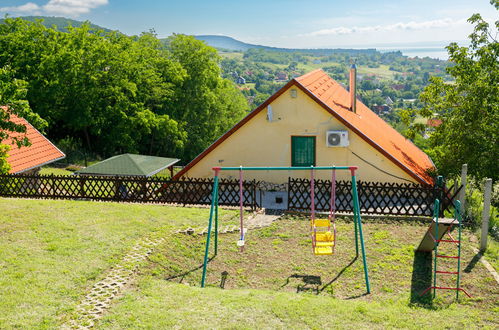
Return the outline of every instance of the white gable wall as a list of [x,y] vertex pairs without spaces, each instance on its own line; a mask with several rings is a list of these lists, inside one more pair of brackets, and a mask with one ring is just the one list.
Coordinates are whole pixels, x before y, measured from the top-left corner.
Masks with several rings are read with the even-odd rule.
[[[272,122],[267,121],[267,112],[263,110],[237,130],[190,169],[184,176],[189,177],[213,177],[212,167],[217,166],[227,167],[238,166],[291,166],[291,136],[316,136],[316,166],[358,166],[357,179],[364,181],[393,182],[417,182],[413,178],[341,123],[307,95],[296,87],[291,87],[271,103],[273,118]],[[282,183],[287,182],[289,176],[306,178],[310,178],[310,171],[244,171],[244,178],[260,180],[275,183]],[[349,131],[350,146],[346,147],[326,147],[326,132],[330,130],[345,130]],[[349,180],[350,171],[337,171],[338,180]],[[237,171],[231,172],[221,171],[221,178],[238,178]],[[317,171],[316,177],[322,179],[330,179],[331,171]],[[297,90],[297,98],[291,97],[291,89]],[[353,154],[354,152],[369,163],[363,161]],[[375,168],[374,166],[395,176],[389,175]]]

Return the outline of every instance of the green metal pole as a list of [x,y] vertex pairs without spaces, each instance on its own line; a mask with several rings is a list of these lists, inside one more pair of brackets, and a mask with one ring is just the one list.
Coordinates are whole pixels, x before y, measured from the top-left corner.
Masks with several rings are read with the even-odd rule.
[[218,211],[219,201],[218,190],[218,186],[217,184],[217,189],[215,205],[215,256],[217,255],[218,251],[218,235],[219,229],[218,231],[219,226],[218,219]]
[[[368,273],[368,269],[365,250],[361,218],[360,213],[360,209],[356,182],[356,178],[354,174],[354,170],[352,170],[352,188],[353,192],[354,210],[354,221],[358,222],[358,227],[359,239],[361,244],[361,248],[363,261],[365,281],[366,285],[366,289],[368,294],[370,293],[370,286]],[[357,256],[358,254],[358,246],[356,246],[357,250]],[[357,240],[357,233],[356,235],[356,242]]]
[[455,203],[455,216],[459,223],[458,232],[458,265],[456,287],[457,288],[456,293],[456,300],[460,299],[459,298],[460,279],[461,271],[460,267],[461,259],[461,230],[462,222],[461,224],[462,219],[461,212],[461,203],[458,199]]
[[209,220],[207,237],[206,242],[204,259],[203,268],[202,278],[201,283],[201,287],[204,288],[205,286],[206,275],[207,269],[209,250],[210,239],[211,235],[211,231],[215,206],[216,206],[216,201],[218,193],[218,172],[215,173],[213,191],[211,204]]
[[[358,204],[358,196],[355,175],[352,175],[352,196],[354,204],[354,225],[355,241],[356,255],[356,259],[359,255],[359,251],[358,234],[357,210]],[[360,209],[359,211],[359,217],[360,215]]]
[[435,238],[434,246],[435,254],[434,259],[433,280],[433,298],[437,297],[436,296],[436,278],[437,264],[438,246],[438,242],[435,241],[438,240],[438,222],[439,218],[440,202],[438,198],[437,200],[436,198],[434,207],[435,227],[435,235],[434,240]]

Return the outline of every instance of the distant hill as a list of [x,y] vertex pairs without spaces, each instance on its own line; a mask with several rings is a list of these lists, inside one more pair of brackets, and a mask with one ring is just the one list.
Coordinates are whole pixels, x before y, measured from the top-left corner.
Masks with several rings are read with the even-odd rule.
[[[375,53],[377,49],[344,49],[340,48],[334,49],[297,49],[272,47],[247,43],[240,41],[228,36],[214,35],[196,35],[195,38],[203,41],[212,47],[224,51],[246,51],[249,49],[260,49],[269,51],[284,52],[300,52],[318,56],[322,56],[337,53],[360,54]],[[84,22],[62,17],[40,16],[23,16],[19,18],[34,22],[38,19],[43,19],[43,25],[47,27],[55,26],[60,31],[66,32],[68,24],[74,27],[79,27],[86,22]],[[91,28],[107,32],[111,32],[112,30],[93,24],[89,22]],[[167,42],[167,38],[161,39],[166,46]],[[4,20],[5,19],[0,19],[0,25]]]
[[261,49],[270,51],[285,52],[301,52],[316,55],[326,55],[334,53],[343,53],[356,54],[375,53],[377,49],[344,49],[340,48],[334,49],[303,49],[281,48],[245,43],[228,36],[212,35],[198,35],[194,36],[196,39],[204,41],[209,45],[220,50],[239,51],[245,51],[249,49]]
[[[43,19],[43,25],[47,27],[51,27],[55,25],[59,31],[67,32],[67,27],[70,25],[74,27],[78,27],[82,26],[85,22],[75,20],[67,18],[61,17],[39,16],[24,16],[19,18],[21,18],[28,21],[35,22],[36,20]],[[113,31],[112,30],[90,23],[90,27],[97,30],[101,29],[107,32]],[[1,25],[5,19],[0,19],[0,23]]]
[[257,48],[261,48],[265,49],[270,47],[263,46],[259,45],[245,43],[228,36],[212,35],[198,35],[194,37],[199,40],[205,41],[210,46],[218,49],[222,49],[234,51],[245,51],[249,49]]

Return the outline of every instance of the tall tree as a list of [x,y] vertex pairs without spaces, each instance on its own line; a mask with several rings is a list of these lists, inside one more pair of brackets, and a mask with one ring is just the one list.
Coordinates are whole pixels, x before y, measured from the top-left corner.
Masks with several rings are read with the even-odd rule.
[[[137,152],[167,155],[175,155],[182,151],[186,136],[181,127],[168,113],[168,107],[175,95],[174,87],[182,81],[185,72],[180,65],[169,58],[158,39],[147,33],[137,37],[129,37],[116,32],[94,31],[86,23],[78,28],[69,27],[66,33],[47,28],[40,23],[27,22],[20,19],[6,19],[4,24],[0,25],[0,63],[7,63],[16,68],[16,75],[28,82],[28,99],[34,110],[49,121],[49,135],[56,140],[69,136],[81,139],[87,150],[105,156],[121,152]],[[151,120],[145,123],[144,118]]]
[[[7,154],[10,149],[30,145],[30,141],[22,133],[27,132],[25,125],[17,124],[10,119],[13,114],[27,119],[30,123],[39,128],[43,128],[46,123],[37,115],[32,112],[26,99],[27,82],[14,78],[14,72],[8,67],[2,67],[0,70],[0,174],[6,173],[11,169],[8,163]],[[21,133],[13,138],[14,145],[1,144],[14,133]]]
[[[474,14],[468,21],[474,25],[474,30],[470,37],[470,47],[461,47],[452,42],[447,48],[449,55],[449,60],[455,64],[446,70],[454,79],[454,83],[445,83],[441,77],[430,77],[430,83],[420,97],[424,104],[424,109],[415,111],[427,118],[438,118],[442,120],[442,124],[436,128],[429,138],[430,146],[428,152],[435,162],[440,171],[444,174],[458,174],[462,163],[468,163],[471,174],[480,177],[490,177],[496,180],[499,176],[499,143],[498,139],[499,127],[499,46],[497,38],[499,27],[499,20],[491,26],[478,14]],[[499,11],[499,0],[492,0],[491,4]],[[423,127],[419,125],[413,125],[413,131],[422,131]]]
[[215,49],[198,40],[193,37],[179,34],[172,37],[168,40],[168,47],[174,60],[179,62],[186,71],[187,76],[179,87],[173,107],[173,116],[184,123],[188,136],[184,156],[185,160],[191,159],[207,147],[240,119],[249,110],[245,98],[235,85],[226,79],[221,78],[219,65],[220,59]]
[[152,32],[130,37],[117,32],[94,31],[87,23],[77,28],[68,27],[65,33],[46,27],[40,22],[28,22],[19,18],[15,19],[7,18],[0,26],[0,66],[10,65],[15,72],[15,77],[26,81],[28,91],[26,96],[33,110],[47,120],[49,137],[55,140],[72,141],[97,155],[106,156],[122,152],[129,152],[181,157],[185,161],[190,160],[227,130],[245,114],[248,108],[245,98],[234,84],[220,77],[219,59],[216,50],[193,38],[182,35],[172,37],[167,50]]

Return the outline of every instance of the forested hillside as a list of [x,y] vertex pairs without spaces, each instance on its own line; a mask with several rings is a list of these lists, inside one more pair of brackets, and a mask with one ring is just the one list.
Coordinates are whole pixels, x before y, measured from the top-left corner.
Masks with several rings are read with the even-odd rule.
[[[248,112],[248,106],[241,92],[229,80],[222,78],[219,66],[220,60],[217,51],[192,37],[181,35],[172,36],[166,49],[154,35],[147,33],[132,37],[116,32],[95,31],[87,23],[77,28],[69,27],[67,33],[48,28],[39,22],[34,23],[20,19],[7,18],[0,26],[0,68],[8,70],[11,80],[24,82],[25,97],[33,111],[41,116],[48,124],[45,130],[51,140],[71,154],[73,151],[103,157],[125,152],[177,157],[186,161],[193,158]],[[1,103],[17,106],[0,96]]]
[[[76,27],[80,27],[87,23],[80,21],[63,17],[38,16],[23,16],[22,19],[27,21],[34,22],[39,21],[46,27],[50,28],[55,27],[58,31],[68,32],[68,26]],[[112,30],[87,22],[90,28],[94,30],[103,30],[109,32]],[[4,23],[4,19],[0,19],[0,24]]]

